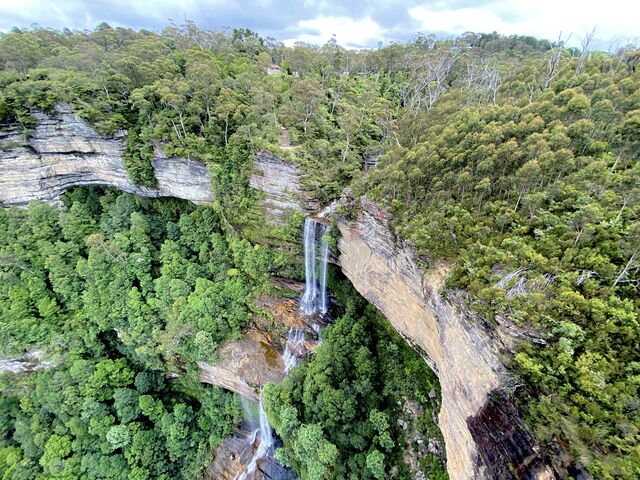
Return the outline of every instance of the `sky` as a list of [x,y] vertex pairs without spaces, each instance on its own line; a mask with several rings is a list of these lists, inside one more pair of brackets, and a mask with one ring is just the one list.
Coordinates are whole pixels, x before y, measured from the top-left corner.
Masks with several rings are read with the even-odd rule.
[[578,46],[585,34],[597,28],[593,47],[605,50],[640,38],[640,0],[430,0],[426,1],[404,0],[241,0],[0,0],[0,31],[7,31],[15,26],[28,27],[34,24],[44,27],[79,29],[92,29],[103,20],[111,25],[159,31],[171,21],[179,24],[186,19],[194,20],[201,28],[218,29],[225,26],[250,28],[264,37],[273,37],[289,45],[299,41],[322,45],[335,35],[338,43],[348,48],[367,48],[391,42],[408,40],[417,33],[435,33],[447,37],[469,31],[529,35],[552,40],[569,38],[569,45]]

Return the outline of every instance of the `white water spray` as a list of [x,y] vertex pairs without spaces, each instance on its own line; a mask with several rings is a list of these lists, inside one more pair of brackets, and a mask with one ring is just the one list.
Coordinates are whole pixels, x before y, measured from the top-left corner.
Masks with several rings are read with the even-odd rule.
[[304,246],[305,268],[305,290],[300,303],[301,308],[306,315],[312,315],[316,309],[317,286],[316,275],[316,240],[315,238],[316,222],[309,217],[305,219],[304,228]]
[[[326,314],[328,310],[328,301],[326,284],[327,282],[327,273],[329,253],[328,243],[321,239],[321,258],[320,281],[320,303],[319,310],[322,315]],[[321,233],[323,237],[326,231],[326,227],[324,224]]]
[[[247,480],[252,478],[257,469],[259,460],[273,455],[274,442],[272,430],[263,407],[262,399],[262,395],[257,403],[250,400],[245,397],[241,397],[242,406],[245,419],[250,427],[254,429],[253,433],[249,436],[248,441],[252,446],[257,439],[259,442],[258,447],[246,469],[238,476],[236,476],[236,480]],[[256,407],[258,411],[256,416]]]
[[300,346],[304,340],[304,328],[290,327],[283,356],[283,361],[285,366],[284,373],[288,374],[291,369],[296,365],[298,360],[297,356],[299,351]]

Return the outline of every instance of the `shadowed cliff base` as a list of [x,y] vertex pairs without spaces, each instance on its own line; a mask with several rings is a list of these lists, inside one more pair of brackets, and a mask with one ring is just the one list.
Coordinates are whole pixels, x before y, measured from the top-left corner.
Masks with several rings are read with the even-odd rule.
[[477,447],[479,469],[483,469],[482,476],[497,480],[542,480],[556,478],[549,467],[548,462],[544,457],[540,448],[521,418],[520,413],[514,402],[499,389],[489,392],[485,405],[473,416],[467,418],[467,424]]

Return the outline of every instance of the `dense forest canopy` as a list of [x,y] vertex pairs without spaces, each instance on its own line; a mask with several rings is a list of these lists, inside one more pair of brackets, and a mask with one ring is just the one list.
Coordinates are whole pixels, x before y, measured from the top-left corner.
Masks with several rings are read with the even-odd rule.
[[[390,212],[394,233],[414,246],[425,268],[444,258],[454,267],[448,287],[465,291],[477,317],[490,322],[515,323],[539,340],[522,344],[511,364],[510,394],[521,404],[538,439],[551,454],[563,450],[599,478],[637,478],[640,473],[640,325],[640,95],[639,50],[632,45],[610,53],[573,49],[532,37],[469,33],[448,41],[420,34],[412,42],[363,51],[345,50],[332,41],[320,47],[302,44],[289,48],[244,29],[210,32],[187,22],[156,33],[100,25],[93,31],[15,30],[0,37],[0,122],[18,124],[26,137],[35,126],[34,110],[54,111],[57,103],[69,103],[103,135],[127,129],[126,167],[138,184],[154,184],[151,162],[155,143],[161,142],[167,154],[197,159],[211,166],[216,202],[213,208],[143,207],[126,195],[71,194],[66,210],[58,213],[41,206],[1,212],[2,336],[7,353],[70,336],[75,353],[68,353],[62,369],[83,386],[108,358],[110,368],[130,369],[127,378],[158,371],[180,358],[192,361],[239,332],[248,320],[253,298],[271,274],[298,275],[299,271],[282,251],[251,244],[266,238],[295,243],[299,218],[282,230],[266,229],[248,183],[253,151],[272,150],[301,166],[308,194],[325,204],[350,186],[353,197],[366,196]],[[301,385],[320,373],[309,364],[271,394],[292,416],[274,419],[286,441],[286,460],[305,471],[303,436],[311,438],[337,418],[318,414]],[[45,470],[54,450],[70,452],[68,433],[83,411],[44,413],[46,422],[24,409],[20,414],[53,432],[47,441],[26,435],[40,426],[6,423],[24,449],[7,444],[0,459],[8,465],[18,465],[22,456]],[[226,405],[229,401],[222,392],[196,394],[159,383],[151,390],[142,390],[131,380],[110,387],[128,391],[121,396],[151,395],[170,416],[188,414],[183,422],[217,422],[216,436],[228,426],[234,410],[227,406],[221,418],[206,407],[208,400]],[[124,416],[136,425],[128,430],[169,442],[160,414],[147,415]],[[47,412],[37,389],[23,394],[29,408]],[[354,338],[352,348],[370,349],[387,340]],[[357,329],[364,320],[348,315],[335,328]],[[379,455],[363,458],[357,451],[353,465],[380,464]],[[137,468],[142,459],[121,458],[122,468]],[[73,336],[74,327],[88,322],[88,335]],[[197,461],[191,450],[179,457],[185,466]],[[117,444],[127,435],[117,427],[109,437]],[[277,146],[284,127],[293,146]],[[103,401],[81,386],[86,403]],[[75,355],[95,362],[73,368]],[[345,473],[328,467],[326,479]],[[208,441],[194,432],[194,446]],[[316,364],[328,361],[321,351]],[[29,478],[29,472],[7,478]]]
[[[216,216],[210,208],[194,208],[177,201],[141,201],[128,194],[92,189],[75,191],[67,195],[67,208],[62,211],[36,203],[27,210],[0,210],[1,303],[0,320],[3,355],[15,355],[34,347],[44,348],[57,366],[25,376],[6,376],[0,383],[2,393],[0,466],[5,479],[68,478],[165,478],[191,478],[205,466],[212,448],[228,435],[242,416],[238,400],[224,390],[199,384],[196,369],[183,366],[199,360],[212,360],[217,344],[237,334],[249,318],[252,292],[265,279],[257,274],[260,262],[254,255],[250,271],[234,263],[234,255],[248,247],[244,241],[229,242],[220,233]],[[169,381],[167,372],[180,378]]]

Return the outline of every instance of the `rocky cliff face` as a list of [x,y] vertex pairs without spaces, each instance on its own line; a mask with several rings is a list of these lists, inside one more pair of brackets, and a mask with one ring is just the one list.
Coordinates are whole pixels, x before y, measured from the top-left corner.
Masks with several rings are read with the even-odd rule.
[[451,479],[554,479],[552,471],[546,465],[538,447],[519,416],[517,409],[502,391],[506,370],[499,356],[507,347],[493,329],[485,326],[468,311],[456,293],[443,296],[443,281],[447,272],[447,266],[442,263],[424,276],[419,269],[409,248],[398,247],[387,226],[385,215],[373,205],[363,201],[364,210],[353,226],[340,222],[339,261],[343,271],[362,295],[379,308],[397,330],[424,354],[441,382],[442,406],[439,416],[439,424],[445,440],[448,471]]
[[284,225],[293,212],[299,212],[313,208],[305,197],[301,187],[301,175],[297,167],[267,152],[262,151],[255,154],[254,159],[253,172],[249,182],[251,186],[262,193],[262,204],[266,219],[271,223],[280,226]]
[[[158,148],[153,164],[158,186],[154,188],[137,186],[130,179],[124,167],[123,156],[126,144],[126,132],[121,132],[109,137],[98,134],[89,123],[72,113],[71,106],[59,104],[56,115],[34,113],[38,123],[31,136],[25,141],[15,126],[0,127],[0,202],[5,205],[24,206],[34,199],[57,206],[61,206],[61,195],[67,188],[89,185],[109,185],[130,193],[148,197],[177,197],[198,204],[210,204],[213,199],[210,187],[210,174],[205,166],[196,161],[164,156]],[[251,186],[262,193],[262,203],[267,221],[275,225],[284,225],[291,214],[313,208],[302,192],[300,171],[295,166],[267,152],[256,152],[254,159],[254,170],[250,180]]]
[[11,127],[0,130],[0,202],[6,205],[26,205],[29,201],[38,200],[57,206],[61,204],[60,197],[65,189],[76,186],[91,185],[109,185],[131,193],[149,197],[177,197],[199,204],[211,203],[212,198],[208,168],[198,162],[177,158],[169,158],[159,155],[153,161],[158,188],[138,187],[130,180],[124,167],[122,155],[126,145],[126,135],[122,133],[109,137],[99,135],[88,123],[71,112],[70,106],[58,106],[58,114],[54,116],[36,113],[38,124],[29,139],[25,141],[16,129]]

